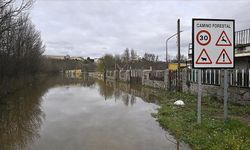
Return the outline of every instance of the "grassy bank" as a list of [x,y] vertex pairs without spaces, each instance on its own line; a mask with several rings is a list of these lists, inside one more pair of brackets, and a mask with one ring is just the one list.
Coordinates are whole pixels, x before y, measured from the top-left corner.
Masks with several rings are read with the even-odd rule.
[[[223,117],[223,104],[212,98],[206,97],[202,99],[202,122],[199,126],[196,122],[196,103],[194,95],[183,93],[179,94],[172,92],[165,92],[161,91],[156,95],[160,98],[161,107],[156,115],[157,118],[162,127],[169,131],[173,135],[179,140],[183,141],[189,144],[193,149],[198,150],[202,149],[207,150],[250,150],[250,124],[249,126],[250,106],[238,106],[233,104],[229,104],[229,117],[228,121],[224,122]],[[182,99],[185,103],[185,107],[177,107],[172,104],[178,99]]]

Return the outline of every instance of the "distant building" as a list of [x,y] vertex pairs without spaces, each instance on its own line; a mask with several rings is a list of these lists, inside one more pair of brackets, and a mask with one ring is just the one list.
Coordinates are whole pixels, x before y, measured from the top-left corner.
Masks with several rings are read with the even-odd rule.
[[237,31],[235,34],[235,64],[235,68],[244,69],[250,69],[250,29],[246,29],[246,30]]
[[87,61],[90,63],[94,63],[95,60],[90,58],[91,57],[87,57]]
[[98,62],[100,58],[94,58],[94,62],[97,63],[98,63]]
[[60,60],[64,60],[65,58],[65,56],[61,56],[53,55],[44,55],[46,58]]
[[65,59],[70,60],[84,61],[84,58],[80,57],[76,57],[67,55],[66,56],[52,55],[45,55],[46,58],[58,60],[67,60]]
[[[246,30],[236,31],[235,34],[235,68],[238,69],[250,69],[250,29],[244,29]],[[190,43],[188,47],[188,67],[191,68],[192,68],[192,43]]]
[[69,61],[70,57],[71,56],[67,55],[63,57],[65,58],[63,59],[68,59]]
[[70,60],[73,60],[84,61],[84,58],[80,57],[72,57],[71,55]]

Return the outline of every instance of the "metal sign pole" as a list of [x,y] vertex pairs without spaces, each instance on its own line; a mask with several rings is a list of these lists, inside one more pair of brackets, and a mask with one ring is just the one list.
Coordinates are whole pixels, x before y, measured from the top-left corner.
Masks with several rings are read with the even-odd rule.
[[227,69],[224,69],[224,120],[226,121],[228,117],[228,103],[227,105],[228,101],[228,73]]
[[202,92],[201,77],[201,69],[199,69],[198,72],[198,90],[197,105],[197,123],[200,124],[201,122],[201,102]]

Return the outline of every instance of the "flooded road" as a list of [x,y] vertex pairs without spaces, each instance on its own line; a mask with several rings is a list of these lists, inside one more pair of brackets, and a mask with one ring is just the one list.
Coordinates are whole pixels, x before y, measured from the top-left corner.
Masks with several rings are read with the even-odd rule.
[[0,101],[0,149],[19,149],[42,150],[174,150],[178,149],[183,150],[189,149],[183,144],[177,145],[173,137],[163,130],[155,119],[150,115],[158,109],[157,99],[154,95],[152,90],[144,87],[133,86],[123,83],[108,82],[98,81],[88,77],[84,77],[80,79],[69,79],[61,76],[59,77],[52,77],[34,84]]

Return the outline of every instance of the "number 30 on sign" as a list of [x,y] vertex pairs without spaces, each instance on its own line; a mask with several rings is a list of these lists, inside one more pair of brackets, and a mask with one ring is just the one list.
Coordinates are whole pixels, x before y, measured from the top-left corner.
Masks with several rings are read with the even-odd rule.
[[198,31],[200,32],[198,33],[196,38],[198,39],[196,39],[199,44],[204,46],[209,44],[211,40],[211,36],[209,32],[205,30],[200,30],[202,31]]

